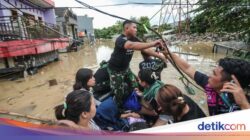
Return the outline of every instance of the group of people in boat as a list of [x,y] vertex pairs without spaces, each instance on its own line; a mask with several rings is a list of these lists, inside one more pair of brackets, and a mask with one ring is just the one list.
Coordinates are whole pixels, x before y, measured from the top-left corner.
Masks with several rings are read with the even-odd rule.
[[[59,125],[67,126],[75,129],[92,130],[101,130],[122,131],[126,132],[179,122],[205,117],[207,116],[200,107],[188,96],[179,89],[176,85],[172,85],[170,80],[166,83],[162,83],[161,71],[168,66],[166,64],[168,60],[174,62],[177,67],[204,89],[204,94],[206,95],[209,116],[246,109],[250,108],[246,89],[249,88],[250,80],[250,63],[246,61],[232,58],[223,58],[218,61],[218,66],[214,68],[212,72],[209,76],[197,70],[177,55],[167,50],[162,40],[157,40],[145,43],[140,41],[136,36],[137,28],[136,24],[131,21],[124,21],[123,26],[123,33],[116,39],[114,50],[109,61],[101,63],[100,67],[95,73],[91,70],[86,68],[82,68],[77,71],[73,87],[73,91],[66,96],[64,103],[55,107],[55,114]],[[134,51],[141,51],[144,60],[139,65],[140,70],[136,76],[129,67]],[[161,52],[156,52],[150,48],[159,47]]]

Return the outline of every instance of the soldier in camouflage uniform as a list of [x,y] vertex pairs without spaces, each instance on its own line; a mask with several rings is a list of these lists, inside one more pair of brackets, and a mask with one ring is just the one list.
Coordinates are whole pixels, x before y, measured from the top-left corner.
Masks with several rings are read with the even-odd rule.
[[111,87],[114,98],[120,110],[123,108],[123,102],[129,93],[126,93],[125,88],[126,83],[131,85],[133,87],[131,88],[137,87],[136,80],[135,76],[134,75],[131,71],[129,67],[130,62],[132,58],[134,50],[142,50],[161,45],[162,48],[162,43],[160,40],[152,41],[154,42],[144,43],[140,42],[139,39],[136,38],[137,28],[136,24],[130,21],[125,21],[123,24],[123,34],[122,34],[116,39],[115,43],[115,47],[110,59],[108,63],[108,69],[107,67],[110,77],[110,87]]

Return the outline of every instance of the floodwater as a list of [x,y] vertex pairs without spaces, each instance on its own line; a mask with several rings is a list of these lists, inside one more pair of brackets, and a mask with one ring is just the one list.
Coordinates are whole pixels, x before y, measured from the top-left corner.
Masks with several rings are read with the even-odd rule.
[[[114,44],[112,41],[104,43],[99,43],[93,46],[89,46],[85,45],[80,51],[60,54],[60,60],[49,64],[39,69],[38,73],[32,76],[26,76],[26,78],[20,79],[14,81],[2,80],[0,82],[0,110],[5,110],[22,114],[30,115],[36,117],[50,119],[54,119],[54,112],[53,108],[57,105],[63,103],[65,97],[72,89],[76,72],[80,68],[85,67],[93,69],[94,71],[98,69],[99,63],[103,60],[109,60],[111,54],[113,50]],[[180,47],[171,47],[171,51],[180,52],[195,53],[200,54],[199,56],[181,55],[181,57],[187,60],[192,65],[199,70],[205,73],[210,74],[218,59],[224,56],[212,54],[212,42],[199,42],[187,45],[183,45]],[[184,87],[180,80],[179,81],[180,76],[176,70],[169,63],[167,68],[162,71],[162,82],[173,84],[180,88],[186,94],[195,100],[207,114],[206,98],[202,92],[194,88],[197,94],[193,95],[189,95],[184,89]],[[139,52],[135,52],[130,66],[133,72],[137,74],[139,69],[138,64],[143,60]],[[50,80],[54,80],[58,83],[52,86],[48,85]]]

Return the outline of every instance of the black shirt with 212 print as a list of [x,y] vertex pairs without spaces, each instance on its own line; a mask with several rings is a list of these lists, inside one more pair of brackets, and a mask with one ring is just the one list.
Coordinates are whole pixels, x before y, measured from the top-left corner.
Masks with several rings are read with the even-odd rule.
[[124,71],[129,68],[129,65],[132,58],[133,54],[134,51],[130,49],[125,49],[124,44],[125,46],[126,41],[129,41],[127,40],[134,42],[142,42],[137,38],[128,38],[123,34],[122,34],[116,39],[115,46],[115,47],[113,52],[109,61],[109,67],[111,70],[118,71]]

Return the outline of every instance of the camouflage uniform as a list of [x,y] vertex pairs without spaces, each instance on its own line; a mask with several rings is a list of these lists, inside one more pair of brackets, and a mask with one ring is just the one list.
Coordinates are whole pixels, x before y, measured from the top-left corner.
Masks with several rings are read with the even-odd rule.
[[129,93],[129,92],[125,90],[126,83],[127,84],[133,89],[139,87],[137,82],[136,77],[132,72],[130,69],[130,68],[125,71],[119,72],[113,71],[108,68],[108,72],[110,76],[110,87],[114,96],[114,98],[117,104],[119,109],[122,109],[123,107],[123,101],[128,97]]

